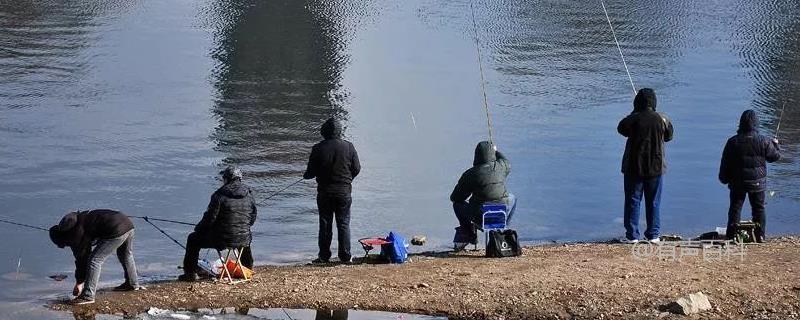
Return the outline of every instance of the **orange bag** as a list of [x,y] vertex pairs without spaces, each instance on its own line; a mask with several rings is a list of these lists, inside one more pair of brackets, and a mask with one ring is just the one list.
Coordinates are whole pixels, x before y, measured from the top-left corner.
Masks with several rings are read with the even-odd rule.
[[254,272],[250,269],[244,266],[238,267],[235,261],[231,259],[227,259],[226,266],[233,278],[248,279],[252,278]]

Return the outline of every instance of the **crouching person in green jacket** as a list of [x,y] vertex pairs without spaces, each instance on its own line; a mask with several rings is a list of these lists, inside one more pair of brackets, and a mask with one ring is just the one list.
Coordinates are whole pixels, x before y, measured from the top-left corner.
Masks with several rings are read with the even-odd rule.
[[473,167],[463,173],[449,198],[453,203],[454,212],[459,222],[454,239],[454,251],[461,251],[469,244],[477,244],[477,232],[476,228],[482,226],[482,215],[481,206],[486,203],[502,203],[507,205],[507,224],[516,209],[516,201],[515,196],[507,191],[506,181],[511,169],[509,160],[491,143],[487,141],[482,141],[476,146]]

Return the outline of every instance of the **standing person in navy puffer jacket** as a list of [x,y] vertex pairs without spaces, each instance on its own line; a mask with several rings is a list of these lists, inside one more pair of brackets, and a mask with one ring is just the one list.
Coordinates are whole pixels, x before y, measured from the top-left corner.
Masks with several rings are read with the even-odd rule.
[[767,170],[766,163],[771,163],[780,159],[778,139],[770,139],[760,134],[757,129],[759,121],[754,110],[745,110],[741,116],[737,134],[729,139],[726,144],[722,156],[719,174],[719,179],[723,184],[727,184],[730,190],[730,203],[726,234],[727,239],[733,239],[736,233],[735,226],[740,220],[740,214],[746,197],[749,198],[752,211],[752,219],[757,225],[755,232],[756,242],[763,242],[765,238],[766,215],[765,208],[765,198]]

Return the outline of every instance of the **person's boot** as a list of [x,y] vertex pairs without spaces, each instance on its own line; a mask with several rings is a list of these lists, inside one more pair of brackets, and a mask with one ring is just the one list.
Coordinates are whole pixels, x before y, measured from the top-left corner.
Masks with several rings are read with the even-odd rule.
[[197,274],[195,273],[185,273],[187,274],[183,274],[178,277],[178,281],[189,282],[194,282],[198,280],[199,278]]
[[135,287],[131,285],[127,282],[124,283],[114,288],[113,287],[113,291],[123,291],[121,292],[128,291],[134,291],[143,290],[147,289],[145,287],[140,285]]

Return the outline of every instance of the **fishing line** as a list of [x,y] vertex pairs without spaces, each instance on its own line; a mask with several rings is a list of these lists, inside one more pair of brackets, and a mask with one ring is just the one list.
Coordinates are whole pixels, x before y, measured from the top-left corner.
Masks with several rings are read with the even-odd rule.
[[301,178],[294,182],[275,192],[270,195],[266,198],[260,201],[259,204],[263,205],[266,201],[276,196],[287,189],[303,181],[304,179],[302,176]]
[[475,40],[479,69],[481,81],[481,85],[484,103],[484,107],[486,115],[489,134],[489,142],[493,144],[493,128],[492,124],[491,117],[488,105],[488,101],[485,86],[485,80],[483,68],[482,63],[482,57],[480,49],[480,43],[478,35],[474,9],[472,0],[470,2],[470,6],[473,28]]
[[33,229],[45,231],[49,231],[50,230],[42,227],[40,227],[31,225],[20,223],[15,222],[1,218],[0,217],[0,222],[3,223],[19,226],[25,227]]
[[636,89],[635,87],[625,59],[616,35],[608,13],[604,4],[604,0],[600,0],[603,9],[606,17],[613,37],[617,47],[628,77],[633,90],[634,95],[636,95]]
[[146,216],[142,219],[148,223],[175,243],[181,247],[185,250],[187,249],[184,245],[168,234],[163,230],[159,227],[150,221],[151,219]]
[[185,225],[195,226],[197,224],[193,223],[185,222],[181,221],[165,219],[149,217],[150,216],[134,216],[130,215],[127,217],[142,219],[147,221],[148,220],[158,221],[172,223],[176,224]]

